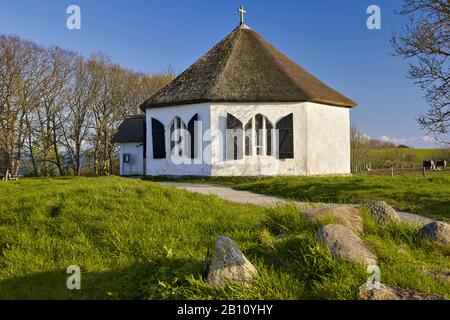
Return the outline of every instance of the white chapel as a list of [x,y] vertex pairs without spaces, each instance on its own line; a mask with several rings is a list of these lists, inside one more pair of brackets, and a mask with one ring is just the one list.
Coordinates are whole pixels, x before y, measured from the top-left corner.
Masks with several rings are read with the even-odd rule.
[[241,8],[241,23],[226,37],[190,67],[165,87],[151,97],[140,106],[144,114],[127,118],[122,123],[113,141],[120,144],[120,175],[173,176],[274,176],[344,175],[350,173],[350,111],[357,104],[323,83],[276,49],[253,30],[244,24],[243,17],[245,11]]

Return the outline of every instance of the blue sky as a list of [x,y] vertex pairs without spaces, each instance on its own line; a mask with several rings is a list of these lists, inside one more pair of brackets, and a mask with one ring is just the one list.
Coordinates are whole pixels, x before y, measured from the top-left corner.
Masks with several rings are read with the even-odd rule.
[[[16,34],[24,38],[46,46],[55,45],[76,51],[86,56],[101,52],[110,55],[113,61],[134,70],[144,72],[157,72],[165,70],[170,65],[178,72],[183,71],[229,33],[239,22],[238,7],[242,4],[247,8],[246,23],[281,51],[323,81],[357,102],[360,106],[351,112],[352,119],[363,133],[375,138],[382,138],[419,147],[433,147],[433,143],[419,127],[416,121],[417,116],[426,110],[426,104],[418,87],[406,78],[408,62],[392,55],[389,40],[393,29],[401,27],[404,18],[394,15],[394,10],[400,8],[401,0],[213,0],[108,0],[38,0],[0,0],[0,33]],[[82,30],[67,30],[66,25],[66,9],[71,3],[81,7]],[[380,6],[382,15],[382,30],[369,30],[366,26],[367,15],[366,10],[371,3]]]

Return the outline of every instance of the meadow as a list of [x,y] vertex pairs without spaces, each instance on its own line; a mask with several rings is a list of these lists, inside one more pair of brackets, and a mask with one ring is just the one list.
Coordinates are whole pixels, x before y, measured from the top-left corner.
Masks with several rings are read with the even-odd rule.
[[[342,203],[362,203],[372,200],[378,200],[385,201],[397,210],[420,214],[443,221],[450,221],[450,175],[428,173],[426,177],[416,175],[386,176],[377,176],[357,175],[345,177],[236,177],[192,178],[185,178],[181,180],[197,183],[209,183],[229,186],[236,189],[252,191],[257,193],[275,195],[294,200],[309,202]],[[154,180],[167,180],[167,178],[150,178]]]
[[450,149],[425,149],[403,148],[375,148],[367,151],[366,161],[372,165],[372,168],[386,168],[393,164],[394,164],[396,168],[415,168],[421,170],[424,160],[431,160],[435,161],[442,160],[450,160]]
[[[357,299],[356,290],[368,277],[364,267],[334,260],[330,252],[315,236],[318,225],[306,221],[294,204],[271,208],[227,202],[213,196],[205,196],[159,185],[155,182],[115,177],[89,178],[68,178],[24,179],[17,182],[0,182],[0,299]],[[402,224],[391,224],[385,227],[378,227],[367,213],[362,211],[365,224],[362,239],[378,254],[382,282],[425,293],[432,293],[450,298],[450,286],[432,275],[433,271],[450,270],[450,248],[419,239],[417,228]],[[259,274],[251,286],[232,285],[222,289],[213,288],[205,282],[211,252],[217,236],[228,236],[237,242],[249,260],[257,267]],[[66,268],[72,264],[81,267],[81,290],[68,290],[66,286]]]

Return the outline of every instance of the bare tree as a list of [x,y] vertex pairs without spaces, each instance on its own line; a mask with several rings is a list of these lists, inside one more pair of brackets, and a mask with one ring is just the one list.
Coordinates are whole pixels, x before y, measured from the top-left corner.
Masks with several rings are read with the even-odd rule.
[[172,72],[149,75],[134,72],[112,63],[106,56],[95,56],[87,60],[76,54],[56,47],[44,48],[16,36],[0,35],[0,170],[8,170],[16,175],[25,163],[27,172],[36,175],[63,175],[72,172],[77,175],[84,173],[83,162],[93,162],[90,174],[99,175],[108,175],[117,164],[116,147],[111,141],[118,126],[125,116],[140,112],[138,106],[146,99],[174,78]]
[[40,62],[43,52],[42,50],[31,42],[23,41],[19,38],[14,36],[0,36],[0,92],[1,96],[0,111],[0,148],[2,156],[2,163],[12,174],[17,175],[19,172],[23,149],[28,129],[27,116],[37,105],[39,98],[39,92],[40,78],[44,70]]
[[40,107],[37,109],[40,128],[42,147],[43,145],[43,162],[55,164],[59,175],[64,175],[64,166],[62,156],[60,150],[63,128],[65,121],[65,109],[70,80],[72,76],[73,68],[74,53],[63,50],[55,47],[48,50],[46,59],[47,71],[44,77],[41,89],[41,94]]
[[354,172],[360,172],[367,169],[371,168],[374,163],[380,161],[372,156],[373,151],[383,149],[396,149],[397,147],[394,143],[371,138],[367,135],[360,132],[357,127],[356,124],[352,123],[350,132],[351,152],[351,170]]
[[91,104],[93,116],[94,137],[92,139],[94,150],[95,175],[106,175],[110,174],[111,164],[111,159],[113,148],[112,141],[113,130],[118,124],[125,109],[125,97],[127,93],[125,89],[126,78],[124,76],[122,68],[111,63],[109,58],[104,56],[96,56],[88,60],[88,67],[93,78],[93,84],[91,94]]
[[391,40],[395,54],[411,60],[409,71],[409,77],[415,81],[425,93],[425,98],[430,107],[426,113],[419,117],[418,121],[422,128],[433,134],[444,134],[449,132],[450,116],[450,99],[449,86],[450,74],[448,57],[450,53],[450,2],[446,0],[403,0],[403,6],[398,13],[407,17],[407,22],[399,35],[394,34]]
[[351,170],[356,173],[362,170],[366,163],[368,158],[368,144],[369,138],[365,135],[361,134],[358,130],[356,125],[353,122],[351,125],[350,137],[351,147]]
[[67,113],[66,122],[62,129],[64,139],[63,144],[70,158],[73,171],[75,175],[81,175],[81,171],[83,147],[89,134],[91,109],[90,111],[90,95],[92,82],[85,62],[82,57],[78,57],[75,63],[73,78],[70,90],[67,96]]

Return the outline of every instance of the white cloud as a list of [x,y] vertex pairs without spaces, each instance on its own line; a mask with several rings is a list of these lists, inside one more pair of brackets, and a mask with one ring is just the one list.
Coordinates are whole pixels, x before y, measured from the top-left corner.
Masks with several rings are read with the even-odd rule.
[[425,135],[419,138],[421,139],[421,140],[425,142],[437,143],[436,139],[435,138],[430,136]]

